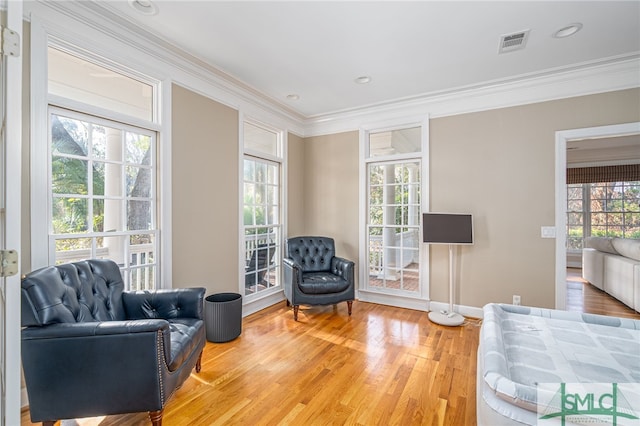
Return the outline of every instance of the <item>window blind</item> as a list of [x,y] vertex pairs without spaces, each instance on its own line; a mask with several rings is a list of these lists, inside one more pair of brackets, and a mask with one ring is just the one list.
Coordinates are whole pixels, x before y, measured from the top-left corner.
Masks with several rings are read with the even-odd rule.
[[632,164],[630,165],[596,166],[590,167],[568,168],[566,178],[567,184],[595,183],[606,182],[640,181],[640,164]]

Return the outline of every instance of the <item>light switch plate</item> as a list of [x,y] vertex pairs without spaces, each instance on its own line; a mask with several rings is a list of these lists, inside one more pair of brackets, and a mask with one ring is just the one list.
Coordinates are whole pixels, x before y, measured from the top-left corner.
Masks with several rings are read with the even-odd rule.
[[544,238],[555,238],[556,236],[556,230],[554,226],[542,226],[541,229],[541,237]]

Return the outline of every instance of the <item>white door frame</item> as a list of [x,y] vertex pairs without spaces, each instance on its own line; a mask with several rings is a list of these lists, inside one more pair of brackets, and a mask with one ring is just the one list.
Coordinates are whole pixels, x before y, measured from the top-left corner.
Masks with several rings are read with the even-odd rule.
[[556,239],[556,271],[555,308],[563,311],[566,307],[566,206],[567,202],[566,193],[566,170],[567,166],[566,155],[567,141],[629,135],[640,134],[640,122],[635,122],[623,124],[559,131],[556,132],[555,190],[555,217]]
[[[15,249],[20,255],[21,227],[21,198],[22,108],[22,19],[23,5],[22,0],[11,0],[2,2],[6,9],[6,27],[17,33],[21,44],[17,55],[3,57],[6,64],[5,86],[2,95],[6,103],[4,136],[5,140],[4,163],[0,167],[0,171],[3,175],[4,190],[0,191],[4,199],[0,200],[4,213],[0,226],[4,226],[3,239],[0,243],[0,248]],[[20,425],[20,370],[20,262],[18,262],[18,274],[4,279],[5,295],[2,321],[4,330],[4,341],[0,343],[3,361],[1,374],[3,383],[0,419],[1,426]]]

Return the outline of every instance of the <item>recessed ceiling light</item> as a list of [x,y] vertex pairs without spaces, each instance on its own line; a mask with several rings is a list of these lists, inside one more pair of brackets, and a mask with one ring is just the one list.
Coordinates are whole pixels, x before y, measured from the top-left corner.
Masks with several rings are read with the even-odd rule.
[[573,35],[582,29],[583,25],[580,23],[574,23],[572,24],[567,26],[560,29],[553,34],[554,39],[555,38],[565,38]]
[[359,84],[366,84],[370,82],[372,80],[370,76],[359,76],[361,77],[357,77],[354,81]]
[[297,94],[290,94],[286,96],[286,99],[290,100],[295,101],[300,99],[300,96]]
[[129,5],[136,10],[141,13],[147,15],[154,15],[158,13],[157,6],[150,0],[129,0]]

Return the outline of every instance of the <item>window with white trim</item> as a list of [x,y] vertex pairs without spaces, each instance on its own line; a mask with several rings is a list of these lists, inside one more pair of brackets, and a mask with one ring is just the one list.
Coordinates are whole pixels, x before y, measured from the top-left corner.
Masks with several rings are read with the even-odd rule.
[[579,252],[584,246],[584,238],[591,236],[631,238],[640,239],[640,181],[622,181],[620,182],[581,183],[567,185],[567,251]]
[[368,157],[365,161],[367,173],[367,242],[367,270],[365,286],[366,290],[405,295],[419,295],[421,291],[420,284],[420,247],[421,243],[420,224],[422,172],[421,148],[422,142],[420,126],[386,131],[372,132],[367,135],[367,147]]
[[245,265],[244,270],[244,295],[251,297],[273,291],[280,286],[280,273],[282,237],[282,132],[270,128],[253,122],[244,121],[243,126],[244,143],[243,176],[243,224]]
[[51,101],[49,105],[48,174],[49,201],[48,205],[49,263],[58,264],[90,258],[107,258],[113,260],[121,267],[126,289],[136,290],[157,288],[158,276],[157,175],[157,131],[130,123],[141,123],[154,117],[154,85],[72,54],[49,46],[48,89]]

